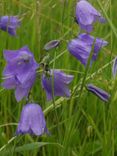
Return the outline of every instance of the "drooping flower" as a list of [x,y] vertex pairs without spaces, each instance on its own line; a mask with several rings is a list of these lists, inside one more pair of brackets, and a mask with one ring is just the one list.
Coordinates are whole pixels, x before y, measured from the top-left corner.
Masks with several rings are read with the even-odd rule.
[[7,63],[7,64],[3,72],[4,79],[5,79],[3,83],[2,84],[4,88],[9,89],[15,89],[15,96],[18,102],[19,101],[24,97],[27,97],[29,92],[31,88],[34,83],[36,75],[36,69],[37,69],[39,65],[36,62],[33,55],[30,51],[28,47],[26,46],[18,50],[5,50],[4,53],[4,58],[6,59]]
[[108,42],[99,38],[96,38],[96,39],[92,36],[88,34],[82,33],[84,34],[81,34],[76,38],[72,40],[68,43],[68,49],[70,53],[74,56],[84,65],[86,65],[89,57],[90,55],[91,50],[92,50],[94,44],[94,50],[92,58],[92,61],[95,61],[97,58],[99,52],[101,48],[107,45],[108,43]]
[[26,134],[26,133],[39,136],[44,134],[48,134],[49,133],[46,127],[46,123],[43,112],[41,108],[38,104],[32,103],[28,103],[30,104],[26,104],[23,108],[22,112],[21,113],[20,119],[16,132],[17,135],[22,134]]
[[1,16],[0,19],[0,29],[4,31],[7,31],[10,35],[15,36],[16,36],[16,30],[20,25],[20,19],[19,21],[18,16]]
[[64,96],[69,97],[70,95],[70,90],[68,88],[68,84],[73,80],[73,76],[71,75],[67,75],[63,72],[59,70],[52,70],[51,68],[49,75],[49,76],[45,74],[42,75],[42,85],[46,92],[47,100],[49,100],[53,99],[53,96]]
[[80,25],[81,29],[83,29],[90,33],[92,31],[93,27],[93,23],[97,21],[101,22],[101,23],[105,22],[105,19],[101,16],[100,12],[97,11],[88,1],[84,0],[79,0],[81,1],[77,2],[76,9],[76,19],[78,24]]
[[47,52],[48,51],[52,49],[57,47],[58,45],[59,47],[60,41],[61,40],[53,40],[45,44],[44,48]]
[[100,88],[97,87],[92,84],[89,84],[85,87],[87,87],[88,91],[92,92],[94,94],[98,97],[105,102],[108,102],[110,97],[110,94]]
[[116,77],[117,73],[117,56],[114,60],[112,68],[112,72],[114,79]]

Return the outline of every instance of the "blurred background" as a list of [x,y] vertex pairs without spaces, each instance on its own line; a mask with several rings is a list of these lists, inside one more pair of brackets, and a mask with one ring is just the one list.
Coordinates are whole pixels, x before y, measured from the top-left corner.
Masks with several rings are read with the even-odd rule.
[[[88,92],[84,87],[82,95],[79,100],[79,89],[73,97],[69,99],[63,98],[55,98],[56,107],[54,108],[53,103],[46,100],[46,96],[41,85],[41,74],[38,74],[35,84],[32,90],[32,94],[34,101],[42,106],[46,118],[47,126],[51,134],[50,136],[34,137],[29,135],[19,136],[12,140],[15,134],[16,129],[22,107],[26,103],[25,99],[18,103],[16,102],[13,90],[4,90],[1,85],[0,90],[0,147],[6,146],[0,153],[0,156],[4,155],[21,156],[89,156],[117,156],[117,105],[116,80],[114,81],[112,77],[112,61],[117,52],[117,15],[116,11],[117,5],[117,0],[88,0],[96,9],[100,11],[107,21],[105,24],[96,23],[93,30],[92,35],[103,39],[109,42],[108,46],[107,46],[100,51],[97,61],[94,62],[87,75],[85,84],[92,83],[109,92],[112,96],[112,100],[107,104],[103,102],[94,95]],[[0,16],[9,15],[18,15],[21,20],[21,27],[18,29],[16,38],[1,30],[0,31],[0,82],[2,82],[2,72],[6,63],[3,57],[3,53],[4,49],[15,50],[27,45],[34,54],[35,58],[38,63],[49,53],[50,57],[48,61],[50,68],[53,68],[53,62],[55,65],[54,69],[62,69],[65,73],[74,75],[74,79],[70,86],[72,92],[76,86],[80,85],[85,72],[85,67],[70,54],[67,49],[67,45],[69,41],[77,36],[80,31],[79,27],[75,21],[75,9],[77,1],[75,0],[0,0]],[[44,51],[44,45],[51,40],[55,40],[56,39],[60,39],[61,43],[59,47],[48,52]],[[56,109],[58,121],[56,120],[55,109]],[[7,142],[11,139],[11,143]]]

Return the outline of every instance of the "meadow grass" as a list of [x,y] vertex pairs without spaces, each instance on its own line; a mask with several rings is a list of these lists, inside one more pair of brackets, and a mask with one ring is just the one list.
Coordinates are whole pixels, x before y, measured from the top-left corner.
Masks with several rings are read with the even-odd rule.
[[[51,68],[60,69],[69,74],[74,74],[74,79],[70,86],[72,93],[74,92],[73,96],[69,99],[61,97],[59,98],[55,98],[55,107],[52,102],[47,102],[45,93],[42,89],[41,84],[41,78],[39,73],[38,77],[32,91],[33,100],[42,106],[45,116],[46,116],[47,126],[51,134],[50,136],[35,137],[28,135],[15,137],[15,133],[20,114],[22,107],[26,103],[25,99],[18,103],[17,103],[14,96],[14,91],[5,90],[0,86],[0,156],[5,156],[9,155],[16,156],[117,156],[117,95],[116,88],[117,80],[114,80],[112,76],[112,64],[113,60],[116,55],[117,43],[117,28],[116,30],[117,22],[117,16],[116,12],[117,0],[89,0],[106,18],[107,22],[103,24],[96,23],[92,34],[96,37],[103,38],[109,42],[108,46],[102,49],[96,62],[94,62],[91,68],[85,68],[72,56],[70,54],[67,49],[67,42],[76,36],[80,30],[78,26],[74,21],[74,13],[76,2],[75,0],[4,0],[0,0],[0,15],[18,15],[22,19],[22,23],[17,33],[18,35],[16,38],[9,36],[6,32],[0,31],[0,82],[2,82],[2,72],[5,65],[5,61],[3,57],[3,49],[18,49],[26,45],[28,45],[30,49],[34,54],[36,61],[38,62],[49,53],[43,50],[43,46],[49,41],[55,39],[61,39],[61,43],[59,47],[49,52],[50,56],[49,64]],[[109,92],[111,96],[109,103],[105,103],[91,93],[86,90],[84,86],[88,83],[92,83]],[[56,108],[56,115],[55,113]]]

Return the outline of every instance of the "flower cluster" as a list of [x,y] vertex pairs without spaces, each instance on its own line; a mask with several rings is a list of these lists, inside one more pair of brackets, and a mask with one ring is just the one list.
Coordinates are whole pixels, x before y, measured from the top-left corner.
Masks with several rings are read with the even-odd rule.
[[[39,67],[40,69],[41,64],[39,64],[35,61],[34,56],[30,51],[28,47],[26,46],[25,46],[18,50],[4,50],[4,57],[7,63],[6,66],[3,71],[4,81],[2,84],[3,87],[7,89],[14,89],[15,91],[15,95],[16,99],[18,102],[24,98],[25,97],[27,98],[34,83],[36,78],[36,72]],[[73,77],[72,75],[68,75],[63,72],[59,70],[53,69],[55,70],[44,71],[42,74],[42,86],[45,90],[47,95],[47,100],[51,100],[56,96],[64,96],[69,97],[70,95],[70,91],[68,88],[68,84],[72,81]],[[40,135],[47,131],[46,127],[45,126],[45,121],[44,116],[40,107],[36,104],[27,104],[23,109],[21,115],[21,119],[18,127],[17,134],[23,134],[28,133],[38,135]],[[32,125],[33,120],[35,120],[35,121]]]
[[101,48],[107,45],[108,43],[108,42],[103,40],[99,38],[94,37],[88,34],[87,33],[91,32],[93,29],[93,23],[97,21],[104,21],[104,19],[98,11],[90,4],[85,0],[79,0],[81,1],[77,2],[76,9],[76,15],[77,23],[79,24],[80,28],[86,31],[86,33],[80,34],[77,37],[77,38],[71,40],[68,44],[68,49],[70,53],[84,65],[86,66],[87,64],[88,59],[92,49],[92,48],[94,44],[94,50],[92,58],[92,60],[96,60],[99,52]]
[[[15,97],[18,102],[24,98],[28,99],[32,87],[33,87],[37,74],[37,70],[41,68],[43,69],[41,76],[41,81],[42,87],[46,93],[47,100],[52,100],[56,96],[70,97],[71,93],[68,86],[72,81],[74,76],[65,74],[64,72],[58,69],[51,69],[42,62],[41,63],[37,63],[32,52],[29,50],[28,46],[24,46],[18,50],[4,50],[4,57],[6,61],[6,65],[3,72],[4,81],[1,85],[6,89],[15,89]],[[98,54],[102,47],[107,46],[108,42],[102,39],[93,37],[88,33],[91,33],[93,29],[93,24],[97,21],[104,22],[105,20],[101,15],[90,3],[85,0],[80,0],[76,6],[76,20],[79,25],[81,29],[85,31],[85,33],[79,34],[76,38],[71,40],[68,44],[68,48],[69,52],[85,66],[86,66],[93,46],[93,54],[91,59],[91,63],[97,59]],[[39,136],[45,134],[50,134],[46,126],[46,122],[44,116],[44,114],[40,105],[33,103],[28,102],[23,108],[21,114],[20,120],[17,128],[16,135],[29,133],[30,134]],[[4,16],[0,18],[0,29],[7,32],[12,36],[16,36],[16,30],[20,25],[20,21],[18,16]],[[87,87],[88,90],[98,96],[102,101],[108,102],[110,95],[106,92],[99,88],[91,84],[88,84]],[[54,40],[47,43],[44,47],[45,50],[48,51],[56,47],[60,44],[60,40]],[[117,69],[117,59],[113,66],[113,74],[116,75]]]
[[[6,67],[4,68],[3,75],[4,81],[1,85],[6,89],[14,89],[15,91],[15,97],[18,102],[22,100],[24,97],[28,100],[29,93],[35,82],[37,69],[40,68],[41,64],[38,64],[35,59],[33,53],[29,50],[28,46],[25,46],[17,50],[4,50],[3,55],[4,53],[4,58],[6,61]],[[23,107],[23,109],[21,113],[21,117],[17,130],[16,134],[23,134],[27,133],[37,135],[41,135],[45,133],[47,134],[49,133],[46,127],[46,123],[45,120],[44,115],[41,108],[38,104],[34,104],[30,103]],[[46,92],[47,98],[47,100],[51,100],[56,96],[64,96],[69,97],[70,95],[70,91],[68,87],[69,83],[72,81],[73,77],[72,75],[68,75],[61,71],[56,69],[52,69],[47,71],[45,68],[42,74],[42,86]],[[16,34],[16,29],[20,24],[19,20],[17,16],[4,16],[0,18],[0,29],[6,31],[11,35],[15,36]],[[46,44],[44,48],[45,50],[49,50],[53,48],[58,46],[60,41],[59,40],[55,40]]]
[[[99,53],[102,47],[106,46],[108,43],[108,42],[102,39],[95,37],[92,36],[88,33],[91,33],[93,29],[93,24],[97,21],[101,22],[102,23],[106,21],[98,11],[86,0],[79,0],[81,1],[77,2],[76,9],[76,21],[78,25],[79,23],[80,29],[85,30],[85,33],[79,34],[78,34],[77,38],[71,40],[68,44],[68,49],[70,53],[71,54],[85,66],[87,66],[88,60],[91,52],[93,49],[93,54],[91,60],[90,59],[90,64],[97,59]],[[97,96],[102,100],[105,102],[108,102],[110,95],[106,92],[99,88],[91,84],[92,85],[88,84],[90,85],[87,85],[87,89],[93,93]],[[115,74],[116,69],[114,67],[113,73]]]

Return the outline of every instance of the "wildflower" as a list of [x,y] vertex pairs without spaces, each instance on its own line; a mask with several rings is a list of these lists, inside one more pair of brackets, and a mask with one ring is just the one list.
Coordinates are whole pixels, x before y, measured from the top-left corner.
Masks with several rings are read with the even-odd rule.
[[94,37],[88,34],[82,33],[84,34],[81,34],[76,38],[72,40],[68,43],[68,49],[70,53],[74,56],[84,65],[86,65],[92,49],[92,48],[94,44],[94,50],[92,58],[92,61],[95,61],[97,58],[99,52],[101,48],[107,45],[108,43],[108,42],[98,38],[95,39]]
[[24,47],[18,50],[5,50],[4,53],[4,58],[6,59],[7,63],[7,64],[3,72],[4,79],[5,79],[3,83],[2,84],[4,88],[9,89],[15,89],[15,96],[18,102],[19,101],[24,97],[27,97],[30,90],[34,83],[36,75],[36,70],[38,67],[38,65],[35,60],[33,54],[32,54],[27,46]]
[[70,92],[68,88],[68,84],[72,81],[73,77],[72,75],[67,75],[63,72],[59,70],[52,70],[51,68],[49,75],[43,74],[42,77],[42,85],[46,92],[47,100],[49,100],[53,99],[53,96],[64,96],[68,97],[70,96]]
[[60,42],[60,40],[53,40],[51,41],[46,44],[45,43],[44,49],[47,51],[52,49],[58,46],[59,46]]
[[115,78],[117,74],[117,57],[116,57],[113,64],[112,71],[113,77]]
[[87,87],[88,91],[92,92],[94,94],[99,97],[99,98],[105,102],[108,102],[110,97],[110,95],[105,91],[100,88],[97,87],[92,84],[88,84]]
[[77,2],[76,9],[76,19],[78,24],[80,25],[81,29],[83,29],[90,33],[92,31],[93,27],[94,26],[92,26],[94,22],[98,21],[102,23],[106,21],[105,20],[101,15],[100,12],[97,11],[88,1],[84,0],[79,0],[81,1]]
[[16,36],[16,30],[20,25],[20,19],[19,21],[18,16],[4,16],[0,17],[0,29],[4,31],[6,31],[12,36]]
[[48,135],[48,131],[46,127],[46,123],[43,112],[41,108],[38,104],[32,103],[28,103],[30,104],[26,104],[23,108],[23,110],[22,110],[20,119],[16,132],[17,135],[22,134],[30,133],[28,134],[30,134],[39,136],[45,134],[43,133],[47,133]]

